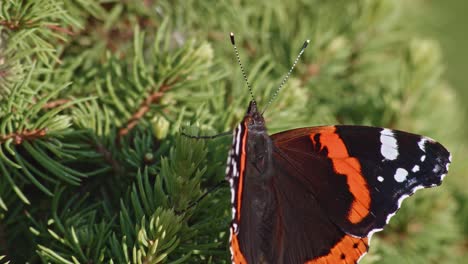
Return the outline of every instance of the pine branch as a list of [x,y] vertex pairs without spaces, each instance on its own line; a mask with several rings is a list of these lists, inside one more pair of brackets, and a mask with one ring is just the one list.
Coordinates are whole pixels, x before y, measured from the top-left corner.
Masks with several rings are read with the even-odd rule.
[[25,130],[15,133],[11,133],[7,135],[0,135],[0,144],[4,143],[10,140],[11,139],[14,144],[19,145],[25,141],[29,141],[45,137],[46,136],[47,128],[41,128],[43,129]]
[[130,130],[136,126],[141,118],[150,110],[150,106],[153,104],[158,104],[161,99],[165,93],[166,92],[170,89],[172,85],[164,84],[162,84],[160,88],[156,91],[150,94],[141,104],[137,111],[135,112],[127,123],[125,127],[121,128],[119,131],[119,136],[122,137],[128,134]]
[[66,34],[71,36],[76,35],[76,32],[74,32],[71,30],[67,28],[61,27],[57,25],[47,25],[48,28],[54,31]]
[[46,110],[49,109],[55,108],[71,102],[71,100],[67,99],[58,99],[46,103],[42,108]]
[[110,164],[114,172],[120,175],[123,174],[124,170],[124,169],[119,163],[113,156],[111,152],[102,144],[98,142],[95,143],[96,150],[98,153],[102,155],[107,164]]
[[32,23],[31,21],[23,23],[22,22],[18,20],[14,21],[7,21],[3,20],[2,22],[0,19],[0,26],[3,26],[9,29],[10,30],[14,30],[12,31],[19,30],[23,25],[27,25]]
[[53,49],[53,42],[65,40],[65,37],[61,34],[70,34],[65,29],[66,26],[80,27],[77,21],[68,16],[66,12],[63,8],[63,3],[50,0],[27,1],[17,0],[0,2],[0,26],[9,30],[9,45],[6,52],[10,54],[16,54],[18,60],[24,59],[32,55],[47,65],[51,65],[49,61],[51,59],[59,61]]

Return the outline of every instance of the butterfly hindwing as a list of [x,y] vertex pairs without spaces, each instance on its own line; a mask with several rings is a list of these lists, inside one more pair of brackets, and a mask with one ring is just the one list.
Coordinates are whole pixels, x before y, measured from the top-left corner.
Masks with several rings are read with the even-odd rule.
[[276,134],[272,136],[273,141],[278,153],[286,160],[293,171],[291,175],[303,183],[313,195],[329,218],[345,232],[354,236],[365,237],[383,228],[390,218],[398,209],[403,199],[413,194],[417,189],[438,186],[447,172],[450,161],[450,154],[442,145],[428,138],[413,134],[394,130],[361,126],[328,126],[297,129]]
[[319,179],[330,170],[329,164],[317,157],[307,156],[306,160],[295,159],[296,162],[291,162],[291,156],[287,156],[288,153],[277,150],[273,152],[275,173],[272,183],[273,190],[275,194],[276,210],[274,227],[272,231],[275,243],[272,251],[282,253],[275,260],[281,260],[268,263],[306,263],[310,264],[321,263],[355,263],[368,251],[368,241],[366,237],[354,237],[347,234],[337,225],[330,218],[324,209],[322,204],[311,190],[309,181],[297,175],[302,173],[297,165],[305,162],[316,169],[308,173],[313,179]]

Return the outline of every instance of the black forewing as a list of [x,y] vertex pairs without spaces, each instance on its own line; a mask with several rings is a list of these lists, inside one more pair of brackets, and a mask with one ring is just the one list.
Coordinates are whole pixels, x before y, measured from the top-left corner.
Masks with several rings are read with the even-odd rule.
[[[442,145],[428,138],[413,134],[394,130],[384,130],[380,128],[357,126],[338,126],[334,127],[317,127],[292,130],[273,135],[272,138],[279,153],[288,164],[288,174],[303,185],[314,199],[311,211],[314,211],[317,204],[340,229],[352,235],[363,237],[382,229],[389,219],[398,209],[403,199],[411,195],[418,189],[440,185],[443,178],[447,172],[450,161],[450,154]],[[357,223],[351,223],[347,217],[351,204],[355,199],[359,200],[359,196],[352,193],[344,175],[337,174],[333,166],[334,158],[330,158],[327,154],[332,151],[326,148],[336,147],[335,143],[326,142],[329,133],[343,142],[350,158],[356,158],[360,164],[360,174],[366,181],[362,188],[367,188],[371,199],[368,213]],[[388,138],[381,139],[382,134],[390,134],[394,141]],[[402,182],[395,180],[401,178],[403,170],[407,172]],[[387,152],[386,156],[393,159],[388,159],[383,155],[382,144]],[[390,156],[396,152],[397,157]],[[395,143],[397,148],[392,152]]]

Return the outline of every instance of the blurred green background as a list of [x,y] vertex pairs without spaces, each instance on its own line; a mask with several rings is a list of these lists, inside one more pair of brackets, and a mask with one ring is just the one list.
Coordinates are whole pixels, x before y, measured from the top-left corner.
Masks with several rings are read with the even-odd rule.
[[[468,116],[468,68],[468,1],[462,0],[448,0],[444,1],[430,0],[417,0],[415,1],[406,1],[404,9],[408,10],[408,26],[418,34],[436,40],[440,46],[443,58],[445,68],[443,75],[450,85],[456,92],[456,98],[459,109],[463,116],[462,121],[466,121]],[[462,122],[462,124],[453,124],[453,127],[446,127],[459,142],[452,151],[456,153],[455,161],[452,165],[451,177],[456,177],[450,181],[458,183],[460,194],[456,195],[460,200],[460,207],[457,211],[461,223],[465,223],[463,227],[465,242],[460,249],[466,257],[468,250],[468,164],[465,157],[468,153],[468,122]],[[452,119],[448,115],[446,119]]]
[[[468,78],[467,70],[468,62],[468,31],[466,26],[468,25],[468,1],[460,0],[451,0],[441,1],[429,0],[421,1],[421,8],[414,8],[416,19],[414,19],[415,25],[422,32],[439,40],[447,66],[445,73],[446,76],[455,89],[460,93],[460,101],[466,101],[468,97],[468,88],[467,90]],[[468,108],[466,104],[462,104],[466,112]]]
[[[444,1],[430,0],[419,0],[415,1],[407,1],[405,4],[408,11],[409,26],[418,34],[434,39],[439,43],[442,53],[445,66],[445,70],[443,74],[445,78],[456,92],[456,98],[459,109],[463,115],[463,121],[467,121],[468,113],[468,67],[468,1],[462,0],[448,0]],[[468,122],[462,122],[462,124],[453,124],[453,127],[447,127],[446,129],[452,132],[454,136],[459,139],[459,143],[454,151],[458,154],[452,166],[451,177],[457,177],[451,181],[459,183],[459,191],[460,207],[457,212],[460,218],[460,222],[464,223],[464,232],[465,242],[460,249],[466,257],[468,250],[468,174],[468,163],[465,158],[468,153]]]
[[464,113],[468,112],[468,105],[465,103],[468,98],[468,91],[467,87],[468,81],[468,32],[467,28],[468,22],[468,1],[460,0],[448,0],[444,1],[426,0],[419,0],[415,1],[408,1],[410,13],[415,16],[409,19],[413,22],[409,24],[422,34],[425,34],[438,40],[441,46],[446,65],[445,76],[460,95],[458,98],[461,103]]

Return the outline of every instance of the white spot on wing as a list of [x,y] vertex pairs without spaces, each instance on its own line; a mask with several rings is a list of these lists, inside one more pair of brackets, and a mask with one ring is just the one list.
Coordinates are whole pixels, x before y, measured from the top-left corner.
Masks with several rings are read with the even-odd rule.
[[401,196],[398,200],[398,210],[400,208],[402,203],[405,199],[409,197],[409,195],[405,195]]
[[419,148],[424,152],[425,152],[425,144],[428,140],[427,138],[423,137],[422,137],[420,141],[418,143]]
[[403,195],[398,199],[397,204],[397,210],[393,213],[389,214],[386,219],[386,224],[388,224],[393,216],[395,215],[399,208],[400,208],[403,201],[404,200],[408,197],[410,196],[408,195]]
[[408,174],[408,170],[407,172],[406,170],[402,168],[398,168],[395,173],[394,177],[397,182],[401,182],[405,181]]
[[240,149],[240,139],[241,141],[240,137],[242,132],[242,129],[241,124],[239,124],[237,130],[236,135],[237,133],[237,136],[235,142],[236,143],[235,152],[236,155],[239,155]]
[[[233,232],[233,228],[230,228],[230,236],[229,241],[232,242]],[[231,258],[233,261],[234,251],[232,247],[233,246],[230,246]]]
[[380,138],[381,144],[381,153],[384,158],[388,160],[395,160],[398,156],[398,148],[397,141],[392,131],[388,129],[384,129],[379,133],[381,134]]
[[447,174],[442,174],[441,177],[441,181],[443,181]]
[[373,229],[369,232],[368,237],[368,244],[370,244],[371,239],[374,233],[379,232],[383,230],[383,228],[375,228],[377,229]]
[[396,213],[396,212],[393,213],[388,215],[386,219],[386,224],[388,224],[390,220]]
[[356,263],[359,263],[363,257],[367,254],[367,251],[363,253],[362,254],[358,259]]
[[412,172],[416,173],[417,172],[419,171],[420,167],[418,165],[414,165],[413,169],[412,167]]
[[[409,194],[402,195],[398,200],[397,203],[397,207],[396,211],[388,215],[386,219],[386,223],[387,225],[390,221],[390,220],[396,213],[401,206],[402,202],[408,197],[416,192],[417,190],[422,189],[425,187],[420,185],[412,189]],[[379,232],[383,230],[383,228],[376,228],[372,230],[368,233],[369,243],[371,238],[374,233]]]
[[420,160],[422,161],[420,162],[424,162],[426,157],[424,154],[423,157],[422,155]]
[[[235,191],[233,187],[231,189],[231,204],[234,204],[235,200]],[[233,208],[233,219],[235,214],[235,209],[233,206],[232,210]]]
[[379,182],[383,182],[384,180],[384,178],[382,176],[378,176],[377,179]]
[[415,193],[416,191],[424,188],[424,186],[416,186],[416,187],[412,189],[409,195],[405,195],[401,196],[398,200],[398,209],[400,208],[403,201],[411,195]]
[[238,176],[237,166],[237,162],[234,160],[233,159],[232,165],[233,171],[232,176],[234,177],[238,177],[239,175]]
[[410,192],[413,194],[417,191],[421,189],[424,189],[424,186],[417,186]]

